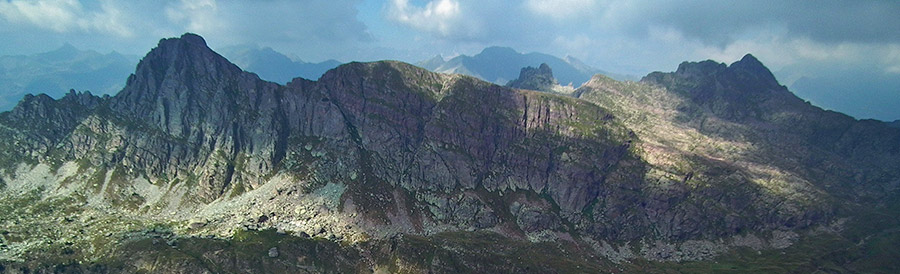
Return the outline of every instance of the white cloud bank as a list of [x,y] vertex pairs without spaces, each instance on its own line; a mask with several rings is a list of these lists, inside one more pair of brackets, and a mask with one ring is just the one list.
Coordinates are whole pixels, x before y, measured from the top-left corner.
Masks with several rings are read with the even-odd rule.
[[75,31],[88,32],[98,32],[127,37],[133,36],[134,32],[122,23],[123,13],[108,1],[101,1],[99,10],[86,10],[80,1],[72,0],[44,0],[34,1],[14,0],[0,2],[0,17],[9,22],[16,24],[29,24],[39,28],[59,33]]

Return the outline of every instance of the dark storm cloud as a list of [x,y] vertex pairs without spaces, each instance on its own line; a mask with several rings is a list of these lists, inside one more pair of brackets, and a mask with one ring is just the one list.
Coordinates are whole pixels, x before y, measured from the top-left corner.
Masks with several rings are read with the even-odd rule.
[[802,37],[825,43],[855,42],[870,43],[900,43],[900,4],[896,1],[837,1],[833,0],[813,1],[733,1],[698,0],[694,1],[637,2],[622,5],[621,9],[613,10],[624,14],[610,16],[627,21],[628,27],[634,31],[644,31],[651,25],[674,27],[689,37],[716,44],[726,44],[740,38],[741,33],[761,31],[782,31],[789,36]]

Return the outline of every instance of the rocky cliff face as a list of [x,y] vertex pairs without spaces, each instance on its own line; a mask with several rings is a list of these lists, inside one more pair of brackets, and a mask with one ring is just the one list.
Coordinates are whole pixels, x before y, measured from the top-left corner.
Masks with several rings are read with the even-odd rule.
[[[36,205],[4,214],[10,224],[5,237],[4,258],[19,259],[39,254],[32,247],[47,239],[73,251],[60,257],[95,261],[111,252],[131,252],[120,258],[158,254],[155,247],[133,253],[142,240],[157,242],[198,235],[237,240],[235,230],[271,228],[300,237],[312,236],[353,245],[353,249],[334,249],[344,257],[364,257],[365,266],[340,263],[349,270],[447,265],[409,255],[426,251],[436,258],[459,258],[445,253],[457,244],[473,244],[455,231],[491,231],[513,246],[521,241],[560,243],[620,263],[631,259],[690,260],[709,258],[737,246],[765,249],[789,246],[801,233],[830,226],[840,219],[842,206],[896,187],[898,132],[877,124],[820,118],[821,110],[798,104],[751,55],[730,66],[709,62],[682,64],[675,73],[651,73],[641,83],[619,82],[598,76],[578,91],[582,99],[497,86],[468,76],[439,74],[399,62],[349,63],[328,72],[315,82],[298,78],[284,86],[260,80],[211,51],[201,37],[188,33],[180,38],[164,39],[144,58],[119,95],[104,98],[74,92],[57,101],[45,96],[26,97],[13,111],[0,114],[0,135],[10,141],[2,151],[2,193],[10,203]],[[41,213],[63,220],[58,227],[45,224],[56,219],[28,219],[40,204]],[[211,249],[179,252],[225,252],[219,242],[195,240]],[[126,244],[96,247],[95,240],[119,236]],[[51,228],[31,232],[20,224]],[[438,240],[446,249],[431,247]],[[87,231],[75,236],[66,231]],[[806,127],[789,126],[802,121]]]

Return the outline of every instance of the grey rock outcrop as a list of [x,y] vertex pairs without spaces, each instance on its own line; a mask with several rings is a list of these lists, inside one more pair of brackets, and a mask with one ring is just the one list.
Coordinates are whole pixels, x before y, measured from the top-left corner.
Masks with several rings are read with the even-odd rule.
[[542,63],[538,68],[530,67],[526,67],[522,69],[518,78],[507,83],[506,86],[516,88],[534,90],[538,91],[553,92],[555,87],[559,85],[558,81],[553,76],[552,70],[546,63]]

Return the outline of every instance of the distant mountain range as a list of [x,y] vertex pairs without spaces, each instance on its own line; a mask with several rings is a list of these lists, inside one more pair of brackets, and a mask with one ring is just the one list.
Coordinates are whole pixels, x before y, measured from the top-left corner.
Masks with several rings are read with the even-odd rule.
[[446,60],[441,55],[415,64],[435,72],[446,73],[458,73],[477,77],[496,84],[503,85],[517,77],[523,67],[539,67],[543,62],[553,68],[554,74],[562,86],[571,85],[576,88],[589,80],[596,74],[603,74],[619,80],[637,80],[636,78],[622,75],[614,74],[588,66],[579,60],[570,56],[563,59],[551,55],[540,53],[532,53],[524,54],[507,47],[487,47],[480,53],[473,56],[462,55]]
[[894,74],[888,74],[881,71],[861,69],[849,69],[837,68],[821,72],[821,76],[815,77],[802,77],[790,84],[790,89],[798,96],[818,106],[828,109],[842,112],[858,118],[872,118],[887,121],[899,119],[900,100],[900,75]]
[[317,79],[328,70],[339,66],[341,62],[334,60],[328,60],[317,63],[311,63],[300,60],[296,58],[291,58],[268,47],[261,48],[254,46],[235,46],[224,48],[220,50],[221,54],[244,70],[256,73],[261,79],[283,84],[288,82],[297,77],[313,80]]
[[80,50],[69,44],[50,52],[31,55],[0,56],[0,111],[10,109],[27,93],[33,94],[44,93],[55,98],[59,98],[71,89],[86,90],[98,95],[107,94],[116,94],[125,84],[125,80],[134,69],[139,57],[124,55],[114,52],[103,54],[90,50]]

